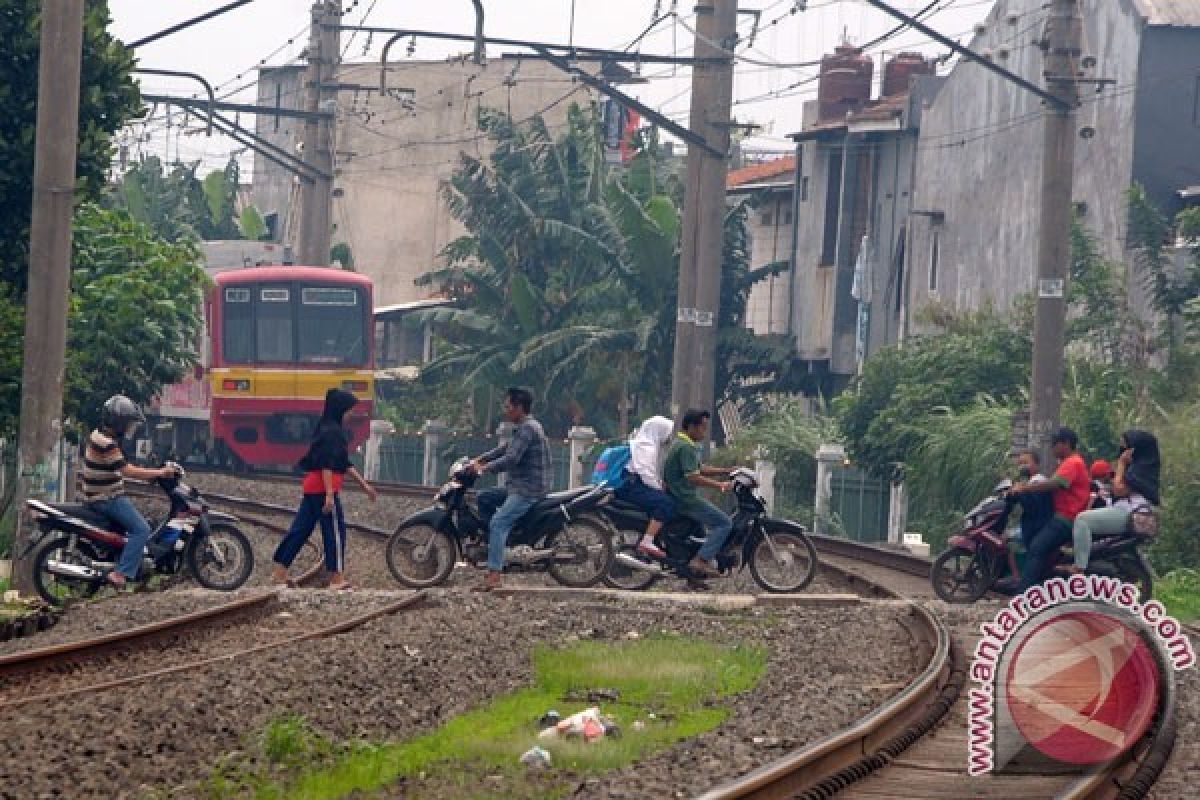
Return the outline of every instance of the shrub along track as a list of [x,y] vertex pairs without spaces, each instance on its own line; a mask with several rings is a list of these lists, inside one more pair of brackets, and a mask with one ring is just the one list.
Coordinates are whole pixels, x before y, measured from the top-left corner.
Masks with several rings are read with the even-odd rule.
[[[989,775],[972,779],[966,774],[967,734],[964,688],[969,655],[974,649],[979,623],[994,613],[995,607],[986,605],[966,612],[941,605],[955,622],[949,630],[928,611],[921,617],[927,635],[936,632],[938,645],[924,672],[910,686],[878,710],[840,732],[703,795],[704,800],[732,800],[736,798],[822,798],[836,796],[874,800],[899,797],[930,798],[991,797],[1016,798],[1139,798],[1146,797],[1170,756],[1176,740],[1175,695],[1173,688],[1163,700],[1160,715],[1144,738],[1124,758],[1086,775]],[[816,536],[823,567],[859,575],[848,579],[885,594],[929,597],[929,562],[907,553]],[[913,578],[925,583],[916,592]]]

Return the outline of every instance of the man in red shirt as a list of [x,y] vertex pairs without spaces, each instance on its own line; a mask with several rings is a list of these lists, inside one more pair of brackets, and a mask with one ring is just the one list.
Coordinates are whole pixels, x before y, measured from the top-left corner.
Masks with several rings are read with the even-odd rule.
[[1025,590],[1044,581],[1051,576],[1055,553],[1072,538],[1072,528],[1075,517],[1090,506],[1090,477],[1086,463],[1077,452],[1078,438],[1073,430],[1063,427],[1056,432],[1051,441],[1053,454],[1059,461],[1058,470],[1048,482],[1019,484],[1010,491],[1015,494],[1052,492],[1053,516],[1039,532],[1035,533],[1029,546],[1022,576],[1021,589]]

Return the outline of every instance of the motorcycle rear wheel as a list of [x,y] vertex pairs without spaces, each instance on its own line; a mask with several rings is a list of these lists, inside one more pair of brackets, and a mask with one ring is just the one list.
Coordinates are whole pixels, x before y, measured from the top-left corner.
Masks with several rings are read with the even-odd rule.
[[1099,575],[1115,577],[1126,583],[1132,584],[1139,589],[1139,603],[1144,604],[1152,600],[1153,588],[1153,577],[1137,558],[1124,557],[1108,563],[1104,562],[1089,566],[1088,572]]
[[388,568],[395,580],[406,587],[420,589],[440,585],[448,579],[455,565],[457,554],[455,542],[445,533],[425,524],[417,524],[397,529],[388,540],[385,555]]
[[558,583],[571,588],[588,588],[601,581],[610,570],[613,556],[613,542],[609,528],[599,521],[589,516],[582,516],[572,520],[561,530],[546,537],[546,546],[556,550],[569,548],[574,555],[570,561],[552,560],[546,570]]
[[752,576],[761,588],[771,593],[788,593],[801,591],[811,583],[817,572],[818,559],[814,543],[800,531],[773,525],[767,521],[764,536],[757,541],[749,554],[748,565]]
[[47,564],[51,559],[79,566],[88,566],[86,559],[99,560],[99,556],[92,545],[84,541],[78,541],[74,550],[68,550],[69,537],[51,534],[38,544],[32,555],[32,566],[34,587],[40,597],[50,605],[62,606],[71,601],[85,599],[95,594],[103,584],[103,579],[70,578],[50,572]]
[[622,554],[641,559],[637,551],[637,546],[642,534],[636,531],[620,530],[615,537],[613,559],[609,569],[604,573],[603,581],[608,587],[629,591],[639,591],[647,589],[657,581],[659,576],[653,573],[624,565],[617,560]]
[[940,554],[932,566],[930,577],[933,589],[939,598],[947,603],[962,604],[974,603],[986,593],[993,583],[993,577],[988,569],[977,557],[977,553],[961,547],[953,547]]
[[246,535],[235,525],[224,522],[211,523],[207,534],[191,544],[186,553],[187,566],[191,574],[203,588],[221,591],[233,591],[244,585],[254,571],[254,551]]

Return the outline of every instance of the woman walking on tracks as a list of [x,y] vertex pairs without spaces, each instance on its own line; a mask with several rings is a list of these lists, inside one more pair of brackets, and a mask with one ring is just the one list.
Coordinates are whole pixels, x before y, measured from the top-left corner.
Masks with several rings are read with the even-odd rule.
[[346,531],[340,492],[346,474],[350,474],[374,503],[378,494],[349,461],[349,435],[342,425],[343,416],[357,403],[357,398],[349,392],[331,388],[326,394],[324,410],[308,452],[298,464],[306,473],[302,486],[303,498],[290,529],[275,551],[272,579],[275,584],[287,584],[289,567],[319,521],[322,529],[325,557],[325,567],[330,576],[329,588],[337,590],[352,589],[344,574]]

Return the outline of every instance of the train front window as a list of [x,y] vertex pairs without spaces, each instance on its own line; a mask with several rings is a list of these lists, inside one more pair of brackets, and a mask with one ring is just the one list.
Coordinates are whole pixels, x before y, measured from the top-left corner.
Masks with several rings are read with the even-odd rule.
[[360,365],[366,363],[365,330],[365,304],[359,291],[352,288],[330,287],[306,287],[301,290],[301,301],[298,307],[298,319],[297,360],[302,363],[321,364]]
[[261,363],[277,363],[290,362],[294,360],[291,293],[289,289],[277,287],[264,287],[259,290],[259,296],[256,311],[257,320],[256,329],[257,361]]
[[226,363],[251,363],[254,359],[254,320],[253,307],[250,288],[230,287],[224,290],[223,317],[223,325],[224,331],[222,348]]

